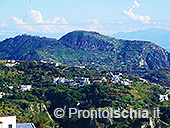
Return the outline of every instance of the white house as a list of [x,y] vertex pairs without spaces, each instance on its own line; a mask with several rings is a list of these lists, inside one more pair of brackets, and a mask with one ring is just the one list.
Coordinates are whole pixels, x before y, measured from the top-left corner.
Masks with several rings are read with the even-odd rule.
[[7,62],[15,63],[17,61],[13,60],[8,60]]
[[147,83],[148,83],[148,80],[141,78],[139,78],[142,82]]
[[58,81],[59,84],[65,83],[65,77],[60,77]]
[[112,76],[112,81],[115,81],[113,82],[118,83],[120,80],[121,76],[117,75],[112,75],[113,77]]
[[165,95],[158,95],[160,101],[165,101],[169,100],[168,95],[169,94]]
[[5,93],[1,92],[0,93],[0,97],[1,99],[4,95],[5,97]]
[[60,84],[65,83],[65,77],[56,77],[58,78],[53,78],[54,83],[56,83]]
[[121,73],[119,73],[119,76],[124,75]]
[[0,95],[5,95],[5,93],[4,92],[0,92]]
[[43,60],[39,61],[42,63],[47,63],[47,61]]
[[102,80],[95,80],[92,82],[102,83]]
[[130,83],[126,81],[121,81],[121,84],[124,85],[130,85]]
[[5,66],[10,67],[16,66],[14,65],[17,63],[6,63]]
[[18,64],[19,65],[21,63],[19,63],[14,60],[8,60],[6,64],[5,65],[5,66],[10,67],[12,67]]
[[77,68],[84,69],[86,67],[84,66],[74,66]]
[[77,83],[73,82],[71,82],[70,81],[69,86],[75,86],[73,87],[77,86]]
[[0,128],[16,128],[16,115],[10,115],[8,116],[0,116]]
[[0,114],[0,128],[36,128],[33,123],[16,123],[16,115],[5,115],[1,116]]
[[123,81],[121,81],[122,85],[129,85],[134,81],[130,81],[129,79],[123,79]]
[[54,83],[58,83],[57,82],[59,79],[59,77],[55,78],[53,78]]
[[102,81],[106,82],[107,81],[106,77],[102,77],[104,76],[100,77],[102,78]]
[[61,63],[54,63],[54,66],[58,67],[60,64]]
[[12,86],[8,86],[9,89],[10,87],[11,91],[14,87]]
[[21,85],[20,90],[25,91],[32,89],[32,85]]
[[89,78],[82,78],[84,77],[80,78],[75,77],[74,80],[76,83],[82,83],[86,85],[91,83],[90,82]]
[[84,87],[84,85],[78,85],[78,87]]

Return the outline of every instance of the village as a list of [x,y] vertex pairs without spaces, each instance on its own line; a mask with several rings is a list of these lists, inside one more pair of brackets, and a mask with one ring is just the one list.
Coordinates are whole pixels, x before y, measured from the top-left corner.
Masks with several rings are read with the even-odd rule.
[[[165,102],[169,100],[170,92],[170,88],[166,86],[162,86],[156,83],[152,83],[148,80],[143,78],[138,77],[137,76],[135,81],[133,78],[127,76],[126,74],[119,72],[106,71],[104,74],[100,75],[97,77],[77,77],[79,76],[69,77],[64,75],[60,75],[56,77],[50,77],[50,80],[52,84],[53,82],[53,87],[58,88],[59,88],[80,89],[85,87],[92,86],[96,83],[104,87],[106,86],[110,86],[111,88],[115,88],[115,91],[118,87],[120,90],[123,86],[124,89],[133,87],[135,85],[133,84],[138,84],[138,83],[144,86],[146,85],[159,86],[163,93],[161,94],[157,94],[157,97],[159,102]],[[5,90],[13,90],[13,89],[21,91],[24,94],[35,89],[39,88],[33,84],[26,84],[23,82],[22,84],[14,83],[5,83],[0,87],[3,88],[8,88]],[[46,66],[49,65],[55,68],[62,69],[60,70],[68,72],[68,67],[66,68],[62,68],[62,66],[60,63],[52,62],[41,60],[39,63],[35,62],[36,65],[42,65]],[[16,125],[16,127],[28,126],[35,127],[33,123],[20,123],[16,124],[16,116],[4,116],[0,117],[4,125],[5,124],[12,125],[7,122],[3,122],[3,118],[8,119],[6,118],[12,119],[12,117],[14,121],[14,125]],[[14,69],[12,68],[19,65],[23,63],[22,62],[14,60],[8,60],[5,65],[5,66],[10,68],[8,69]],[[6,92],[1,91],[0,94],[0,99],[5,98],[11,97],[15,94],[9,92],[13,92],[12,91]],[[70,67],[75,70],[85,70],[88,68],[85,66],[77,66],[77,65],[73,67]],[[153,126],[154,122],[152,119],[151,119],[149,121]],[[116,95],[123,94],[118,91],[119,92],[113,93]],[[77,101],[77,107],[82,103],[78,101]],[[42,75],[41,77],[44,79],[47,77]],[[119,107],[115,109],[123,109],[123,107]],[[113,94],[112,93],[108,93],[108,95],[112,96]],[[129,107],[129,104],[126,104],[127,107]],[[43,88],[49,88],[44,86]],[[97,69],[96,69],[94,70],[99,70]]]
[[[130,84],[134,82],[133,81],[129,79],[124,79],[122,76],[124,75],[121,73],[117,73],[109,72],[105,75],[109,75],[111,77],[107,78],[101,75],[100,79],[90,80],[90,78],[79,77],[75,77],[71,79],[68,79],[64,77],[57,77],[53,78],[53,83],[57,84],[56,85],[56,86],[60,86],[75,87],[84,87],[86,85],[90,85],[92,83],[101,83],[101,84],[105,82],[122,85],[125,86],[132,85]],[[14,89],[12,88],[16,87],[23,92],[28,91],[34,88],[33,87],[32,85],[24,85],[26,84],[19,85],[16,83],[12,84],[3,84],[3,87],[8,87],[10,89]],[[168,96],[170,95],[170,88],[168,87],[160,86],[161,89],[165,91],[165,94],[158,94],[158,99],[159,97],[160,102],[169,100]],[[5,66],[9,67],[13,67],[20,64],[20,63],[15,60],[7,60]],[[50,62],[43,60],[39,61],[44,64],[48,64],[47,63],[55,66],[56,67],[57,67],[62,64],[58,63],[52,62]],[[0,98],[3,98],[3,96],[12,96],[13,94],[8,93],[0,92]],[[140,81],[144,83],[149,83],[149,81],[145,79],[141,78],[139,78]],[[84,66],[75,66],[75,68],[83,69],[86,67]],[[153,84],[157,84],[155,83],[150,83]]]

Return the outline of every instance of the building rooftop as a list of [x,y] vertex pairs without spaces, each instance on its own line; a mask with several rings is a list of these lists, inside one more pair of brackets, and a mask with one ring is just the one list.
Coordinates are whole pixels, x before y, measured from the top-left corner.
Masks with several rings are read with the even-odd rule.
[[0,117],[6,117],[15,116],[17,115],[0,115]]
[[16,126],[16,128],[36,128],[33,123],[17,123]]

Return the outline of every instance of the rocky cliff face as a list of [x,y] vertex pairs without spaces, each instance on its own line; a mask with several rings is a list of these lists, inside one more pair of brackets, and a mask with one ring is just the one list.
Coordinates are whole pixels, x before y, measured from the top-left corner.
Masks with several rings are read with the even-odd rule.
[[100,50],[101,51],[110,51],[114,49],[114,45],[111,43],[116,41],[115,40],[114,38],[110,38],[95,32],[76,31],[74,32],[69,33],[62,37],[59,41],[63,44],[74,49],[80,49],[90,51]]
[[78,32],[73,32],[69,33],[64,36],[59,40],[60,42],[68,47],[75,49],[80,49],[90,51],[97,51],[95,50],[104,51],[109,51],[113,52],[116,59],[121,60],[121,64],[127,61],[133,63],[135,61],[139,64],[135,66],[138,67],[146,67],[152,70],[157,69],[164,67],[168,67],[169,65],[170,59],[170,55],[166,50],[155,44],[151,42],[145,41],[139,41],[123,40],[107,37],[98,33],[94,32],[76,31]]
[[157,45],[152,43],[148,44],[142,51],[142,55],[145,60],[147,65],[151,70],[158,69],[164,67],[168,67],[170,63],[169,64],[170,60],[170,57],[169,59],[170,54],[170,53],[169,53],[164,49]]

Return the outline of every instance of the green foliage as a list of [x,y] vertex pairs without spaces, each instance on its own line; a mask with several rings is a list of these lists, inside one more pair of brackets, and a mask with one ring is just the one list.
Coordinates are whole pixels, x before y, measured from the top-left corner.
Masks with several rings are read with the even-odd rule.
[[33,123],[35,124],[36,128],[47,128],[48,125],[46,124],[48,124],[50,120],[48,116],[46,114],[42,113],[36,113],[33,118]]
[[11,38],[7,39],[0,43],[0,48],[1,46],[0,52],[1,54],[0,59],[6,59],[25,60],[32,61],[34,60],[39,61],[43,59],[51,61],[51,60],[55,61],[72,66],[75,65],[80,65],[80,64],[88,66],[93,67],[115,71],[120,71],[138,75],[143,74],[151,70],[157,69],[161,67],[165,67],[169,66],[170,57],[169,59],[169,53],[160,47],[153,43],[145,41],[140,41],[122,40],[109,37],[100,34],[95,32],[77,31],[69,33],[64,36],[58,40],[44,37],[42,38],[35,36],[24,35],[20,36],[16,36],[15,38]]
[[[67,115],[67,111],[69,107],[77,107],[80,109],[96,109],[101,108],[104,110],[109,108],[122,109],[127,109],[132,108],[137,109],[139,108],[144,109],[160,107],[161,109],[161,121],[165,123],[169,123],[168,116],[169,109],[167,109],[170,104],[170,102],[159,102],[157,95],[165,93],[165,92],[161,90],[159,85],[149,84],[141,82],[138,77],[135,77],[126,75],[122,75],[122,79],[129,79],[134,82],[130,85],[123,85],[120,83],[115,84],[108,82],[110,81],[100,83],[94,82],[93,84],[92,80],[101,79],[101,76],[105,76],[109,81],[112,77],[108,74],[110,72],[87,67],[83,69],[72,67],[65,66],[63,65],[56,67],[49,63],[43,64],[45,63],[20,61],[20,65],[9,68],[1,64],[0,67],[0,74],[2,82],[1,85],[0,92],[4,92],[10,94],[14,94],[11,96],[5,96],[1,99],[0,104],[0,114],[7,115],[17,115],[17,122],[33,122],[37,127],[53,127],[59,125],[63,127],[74,127],[78,126],[81,127],[85,126],[89,126],[90,120],[79,119],[75,116],[70,120]],[[102,120],[94,119],[95,125],[103,127],[105,126],[110,127],[140,127],[142,123],[146,123],[149,121],[145,119],[110,119],[114,123],[110,124],[106,120]],[[91,84],[80,88],[76,87],[69,87],[67,83],[57,85],[53,83],[53,78],[58,77],[64,77],[68,79],[73,79],[75,76],[80,77],[89,77],[91,81]],[[62,119],[56,119],[53,114],[55,108],[66,108],[66,116]],[[18,88],[20,84],[30,84],[34,87],[29,91],[23,92]],[[13,84],[16,83],[15,87],[11,89],[4,85],[12,85]],[[47,112],[50,114],[53,120],[50,119]],[[43,107],[44,104],[47,108]]]
[[158,83],[162,85],[169,86],[170,86],[170,67],[165,67],[167,68],[162,68],[151,72],[145,75],[144,77],[149,80],[155,83]]

